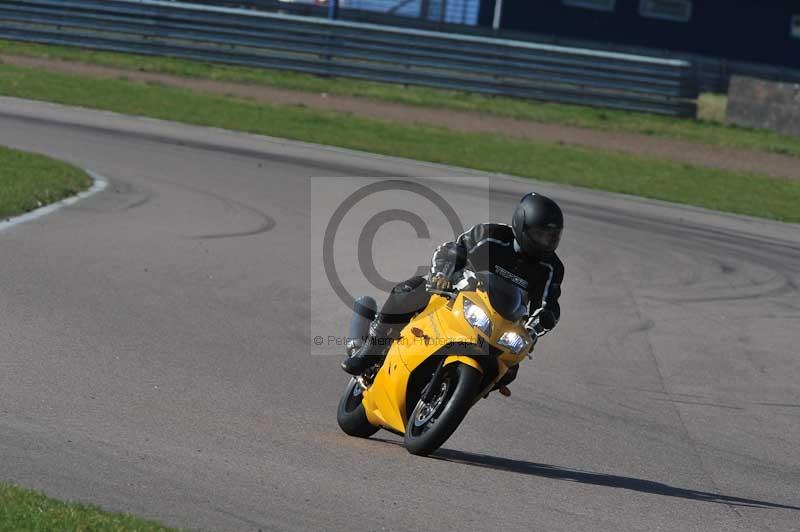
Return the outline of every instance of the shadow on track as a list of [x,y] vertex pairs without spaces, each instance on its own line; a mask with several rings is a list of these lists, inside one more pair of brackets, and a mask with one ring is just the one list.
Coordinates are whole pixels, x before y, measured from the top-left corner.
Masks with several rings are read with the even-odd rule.
[[554,479],[607,487],[627,489],[640,492],[692,500],[745,507],[762,508],[774,508],[800,510],[800,507],[791,506],[750,499],[734,497],[707,492],[681,488],[653,481],[630,477],[573,470],[556,466],[446,449],[441,449],[429,458],[445,461],[503,471]]
[[[646,493],[684,499],[743,507],[785,509],[800,511],[800,507],[750,499],[729,496],[713,493],[676,487],[662,483],[631,477],[576,470],[550,465],[441,448],[428,458],[436,460],[486,468],[501,471],[599,486],[624,489]],[[401,442],[374,437],[370,439],[403,447]]]

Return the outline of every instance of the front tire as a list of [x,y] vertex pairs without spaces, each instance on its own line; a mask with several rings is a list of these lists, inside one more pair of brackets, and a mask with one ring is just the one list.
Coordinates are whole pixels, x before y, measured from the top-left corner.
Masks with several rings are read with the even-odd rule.
[[341,429],[347,434],[351,436],[365,438],[369,437],[380,429],[368,422],[362,400],[363,389],[355,378],[351,378],[345,391],[339,403],[337,411],[337,421]]
[[428,404],[419,399],[407,423],[404,442],[408,452],[415,455],[426,456],[436,450],[453,434],[465,417],[479,391],[482,375],[477,369],[462,363],[456,363],[445,366],[440,388]]

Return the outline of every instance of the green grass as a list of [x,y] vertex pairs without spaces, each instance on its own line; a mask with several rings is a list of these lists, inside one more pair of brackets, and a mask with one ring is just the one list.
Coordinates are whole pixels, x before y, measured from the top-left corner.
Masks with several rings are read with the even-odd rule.
[[87,188],[91,182],[90,178],[82,171],[67,164],[41,156],[0,147],[0,220],[8,217],[26,212],[73,195]]
[[526,177],[688,204],[725,211],[800,223],[800,181],[703,168],[667,161],[593,149],[537,143],[488,134],[455,132],[440,128],[405,125],[298,107],[276,107],[228,97],[196,93],[184,89],[116,80],[101,80],[0,65],[0,94],[95,108],[206,126],[210,126],[300,140]]
[[242,82],[302,91],[320,92],[422,106],[485,113],[544,123],[559,124],[599,130],[627,132],[735,148],[742,148],[800,156],[800,139],[764,130],[747,129],[724,125],[724,96],[708,95],[700,98],[700,120],[683,119],[640,113],[599,109],[572,105],[554,104],[460,92],[338,78],[322,77],[288,72],[239,67],[176,59],[87,50],[69,47],[49,46],[6,41],[0,41],[0,53],[69,60],[111,67],[223,81]]
[[0,483],[0,531],[20,532],[169,532],[174,530],[151,522],[142,520],[129,515],[110,513],[91,506],[61,502],[47,497],[37,492]]
[[725,95],[707,93],[701,95],[698,101],[698,119],[708,122],[715,122],[721,124],[725,123],[727,106],[727,96]]

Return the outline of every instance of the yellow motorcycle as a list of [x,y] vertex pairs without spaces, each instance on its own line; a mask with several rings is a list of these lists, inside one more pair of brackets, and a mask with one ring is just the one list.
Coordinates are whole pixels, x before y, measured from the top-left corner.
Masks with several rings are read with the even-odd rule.
[[[536,342],[536,336],[529,332],[524,321],[528,311],[526,292],[500,275],[488,272],[476,273],[464,270],[462,279],[451,292],[435,291],[427,307],[415,316],[392,344],[383,362],[368,369],[359,377],[351,379],[339,403],[337,417],[341,429],[350,436],[367,438],[382,428],[404,436],[405,447],[412,454],[426,456],[439,448],[455,431],[473,405],[492,391],[504,375],[528,356]],[[376,306],[373,298],[359,298],[348,335],[351,339],[366,336],[366,327],[376,313]]]

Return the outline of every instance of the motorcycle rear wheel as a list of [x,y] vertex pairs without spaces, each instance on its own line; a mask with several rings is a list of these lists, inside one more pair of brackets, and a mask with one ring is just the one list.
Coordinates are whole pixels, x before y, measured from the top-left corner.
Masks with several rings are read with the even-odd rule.
[[462,363],[455,363],[445,367],[440,386],[429,403],[419,400],[408,420],[405,433],[404,444],[409,453],[422,456],[427,456],[439,448],[453,434],[465,417],[479,391],[482,375],[477,369]]
[[337,421],[341,429],[347,434],[351,436],[365,438],[369,437],[380,429],[368,422],[362,400],[362,394],[363,390],[355,378],[352,377],[343,395],[340,400],[337,411]]

